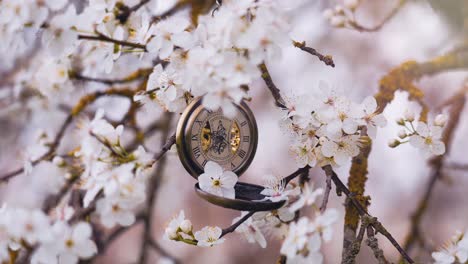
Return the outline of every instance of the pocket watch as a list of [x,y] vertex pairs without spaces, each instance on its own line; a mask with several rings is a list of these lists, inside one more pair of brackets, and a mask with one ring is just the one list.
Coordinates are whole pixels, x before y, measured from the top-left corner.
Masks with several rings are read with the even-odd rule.
[[[177,125],[176,140],[178,155],[184,167],[190,175],[196,178],[204,172],[204,167],[208,161],[214,161],[227,170],[234,172],[238,177],[242,175],[252,162],[256,152],[258,140],[258,132],[255,117],[247,104],[243,101],[239,104],[234,104],[236,111],[234,118],[230,118],[224,115],[221,109],[213,112],[202,105],[202,98],[195,98],[187,107],[182,114]],[[247,183],[238,182],[235,187],[236,195],[235,199],[230,199],[213,195],[200,189],[197,183],[195,187],[196,192],[199,196],[212,203],[227,208],[249,211],[253,210],[260,211],[273,210],[283,205],[285,201],[277,202],[263,201],[264,196],[260,193],[265,187]]]

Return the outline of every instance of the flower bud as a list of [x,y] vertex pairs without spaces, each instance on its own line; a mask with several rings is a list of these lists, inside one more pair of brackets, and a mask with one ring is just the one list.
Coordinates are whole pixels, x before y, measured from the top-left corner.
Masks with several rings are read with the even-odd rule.
[[63,158],[59,156],[55,156],[52,161],[54,165],[59,166],[63,166],[64,164],[64,160]]
[[333,10],[329,9],[327,9],[323,11],[323,17],[330,21],[331,19],[334,15],[334,14]]
[[440,114],[436,116],[434,121],[434,125],[443,127],[446,123],[448,118],[447,117],[447,116],[443,114]]
[[344,14],[344,8],[340,5],[336,5],[334,10],[336,14]]
[[415,120],[415,115],[412,111],[406,110],[406,113],[405,111],[404,117],[407,121],[412,122]]
[[405,130],[403,129],[401,129],[398,133],[398,137],[401,139],[403,139],[407,137],[408,136]]
[[398,144],[399,146],[401,142],[399,140],[395,139],[391,139],[388,144],[390,146],[388,147],[394,148],[398,146]]
[[335,15],[336,16],[333,16],[330,20],[330,24],[335,27],[339,28],[340,27],[344,27],[345,23],[345,19],[344,17]]
[[165,233],[170,240],[176,240],[178,237],[177,230],[176,230],[172,228],[169,227],[165,229]]
[[405,120],[402,118],[398,118],[396,121],[398,125],[403,126],[405,125]]
[[359,4],[359,0],[345,0],[344,2],[344,6],[349,9],[354,11],[358,6]]
[[181,230],[185,233],[190,233],[188,232],[192,231],[192,224],[190,220],[186,219],[180,224],[180,226]]

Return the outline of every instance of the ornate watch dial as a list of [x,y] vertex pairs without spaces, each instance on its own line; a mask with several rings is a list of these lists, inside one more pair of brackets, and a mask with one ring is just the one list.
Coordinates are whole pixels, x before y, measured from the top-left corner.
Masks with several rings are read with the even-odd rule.
[[234,119],[230,119],[224,116],[221,111],[213,112],[203,109],[196,117],[190,131],[191,141],[191,155],[197,163],[203,167],[209,160],[214,161],[229,170],[235,170],[242,164],[246,157],[249,150],[251,135],[251,127],[245,115],[239,112]]
[[257,144],[257,129],[254,117],[244,102],[236,106],[237,112],[234,118],[229,118],[224,115],[221,110],[215,111],[211,111],[204,108],[201,104],[200,99],[196,99],[184,112],[179,122],[177,132],[177,146],[180,158],[184,166],[194,177],[198,177],[204,171],[204,167],[208,161],[214,161],[221,165],[224,169],[233,171],[239,175],[249,166],[254,156]]

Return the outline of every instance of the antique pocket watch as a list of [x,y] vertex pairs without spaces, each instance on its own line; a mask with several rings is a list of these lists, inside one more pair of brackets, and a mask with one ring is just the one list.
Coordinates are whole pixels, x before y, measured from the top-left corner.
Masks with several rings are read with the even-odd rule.
[[[202,106],[202,98],[195,98],[187,107],[182,114],[177,126],[176,143],[179,157],[186,170],[195,178],[204,172],[204,167],[208,161],[214,161],[227,170],[233,171],[239,177],[246,170],[253,160],[257,148],[258,136],[257,125],[254,115],[244,101],[237,105],[235,118],[229,118],[224,115],[221,109],[217,111],[211,111]],[[214,195],[201,190],[197,183],[195,187],[196,193],[205,200],[220,206],[233,209],[247,211],[264,211],[276,209],[284,205],[285,201],[276,202],[264,201],[264,196],[260,193],[265,187],[247,183],[239,182],[235,185],[236,196],[234,200]]]

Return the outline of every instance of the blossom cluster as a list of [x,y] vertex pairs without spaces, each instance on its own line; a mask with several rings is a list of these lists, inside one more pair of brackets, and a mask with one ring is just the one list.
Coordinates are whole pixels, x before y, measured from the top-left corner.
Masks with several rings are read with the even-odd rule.
[[[288,263],[323,263],[323,258],[320,252],[322,241],[327,242],[331,240],[333,231],[332,226],[338,218],[338,212],[334,209],[329,209],[322,213],[315,204],[317,198],[324,193],[321,188],[315,189],[310,184],[306,183],[301,187],[285,182],[281,179],[270,176],[267,184],[261,194],[265,196],[264,200],[275,202],[286,200],[285,205],[281,208],[267,212],[256,212],[240,224],[235,231],[243,235],[249,243],[258,243],[263,249],[268,245],[264,233],[273,234],[277,239],[284,239],[281,253],[287,256]],[[224,241],[219,239],[222,230],[216,227],[206,227],[193,235],[191,223],[184,219],[184,213],[180,212],[178,216],[171,221],[166,229],[166,238],[200,246],[212,245]],[[224,171],[219,164],[209,161],[205,167],[205,171],[199,178],[200,189],[218,196],[234,199],[235,195],[234,186],[238,177],[230,171]],[[316,212],[313,222],[306,217],[295,219],[296,212],[306,207]],[[232,220],[234,224],[245,218],[249,212],[242,212],[240,216]]]
[[193,232],[193,227],[191,221],[185,218],[185,214],[183,210],[181,210],[178,215],[171,220],[165,230],[164,238],[169,240],[180,241],[189,244],[196,245],[202,247],[210,247],[224,242],[225,238],[220,238],[222,234],[222,229],[216,226],[215,227],[207,226],[203,228],[199,231]]
[[339,28],[347,26],[354,21],[354,13],[360,4],[361,0],[344,0],[343,5],[338,4],[333,8],[326,9],[323,13],[324,16],[332,26]]
[[81,259],[88,259],[97,253],[97,248],[94,242],[91,240],[92,232],[90,224],[85,222],[80,222],[73,224],[69,224],[66,218],[58,217],[52,220],[40,210],[36,209],[16,208],[12,208],[4,206],[0,210],[0,262],[10,262],[10,253],[19,251],[23,247],[31,248],[36,246],[38,251],[35,251],[31,258],[31,263],[76,263]]
[[327,165],[338,166],[343,165],[353,157],[358,155],[361,147],[369,142],[369,138],[375,138],[378,127],[384,127],[387,122],[384,116],[378,112],[375,98],[370,96],[365,98],[362,103],[358,104],[352,101],[337,90],[329,87],[321,81],[316,94],[287,100],[283,116],[282,127],[291,137],[291,151],[299,167],[312,166],[318,165],[323,166]]
[[160,64],[156,65],[148,81],[146,92],[134,98],[144,103],[155,101],[165,110],[176,112],[182,111],[186,105],[187,97],[196,96],[204,96],[203,105],[209,109],[216,110],[221,107],[225,115],[232,117],[235,113],[235,108],[232,103],[238,103],[247,96],[248,85],[254,80],[260,78],[260,72],[257,66],[264,61],[280,56],[280,45],[291,43],[288,37],[289,24],[284,16],[276,6],[275,1],[249,1],[224,1],[222,6],[217,9],[214,14],[200,17],[196,28],[190,25],[189,21],[181,17],[176,16],[162,21],[155,26],[154,37],[149,41],[147,48],[150,54],[155,53],[168,64],[164,67]]
[[153,163],[151,154],[147,153],[141,146],[131,153],[127,153],[124,147],[121,146],[120,139],[123,132],[123,126],[114,127],[104,119],[104,111],[98,110],[94,119],[90,121],[83,120],[79,132],[83,133],[81,145],[80,149],[74,153],[77,158],[79,158],[84,166],[84,171],[81,175],[81,189],[86,191],[83,201],[84,207],[88,207],[96,198],[96,210],[100,217],[101,223],[106,227],[110,228],[116,225],[129,226],[135,221],[134,209],[146,200],[146,189],[147,173]]
[[432,255],[435,264],[443,264],[462,263],[466,263],[468,260],[468,239],[466,232],[460,232],[453,236],[449,242],[439,251],[433,252]]
[[445,144],[442,140],[442,132],[447,120],[447,116],[443,114],[440,114],[435,117],[431,125],[424,122],[416,122],[414,113],[410,111],[407,111],[404,117],[397,120],[397,124],[402,127],[398,134],[398,139],[393,139],[389,142],[389,146],[394,148],[400,145],[408,142],[413,146],[421,150],[422,153],[427,157],[434,155],[441,155],[445,153]]

